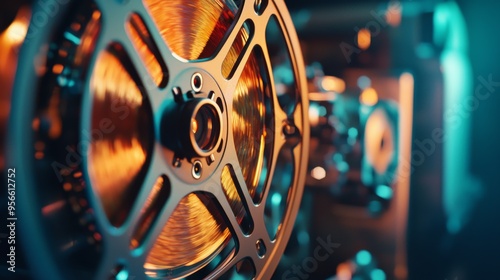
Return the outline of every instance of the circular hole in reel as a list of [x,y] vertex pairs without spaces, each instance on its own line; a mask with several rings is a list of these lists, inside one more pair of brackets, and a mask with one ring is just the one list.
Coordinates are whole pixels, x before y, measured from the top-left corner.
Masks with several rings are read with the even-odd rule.
[[221,132],[221,113],[219,113],[215,106],[209,103],[202,105],[195,113],[194,117],[191,122],[191,130],[196,143],[197,147],[203,151],[209,151],[213,150],[216,145],[219,141]]

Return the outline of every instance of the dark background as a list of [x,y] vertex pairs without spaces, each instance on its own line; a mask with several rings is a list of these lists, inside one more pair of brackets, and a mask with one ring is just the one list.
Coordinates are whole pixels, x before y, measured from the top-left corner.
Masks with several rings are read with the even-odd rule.
[[[469,168],[482,185],[483,194],[471,212],[471,218],[468,223],[453,239],[445,252],[439,247],[443,245],[436,241],[445,229],[445,224],[435,224],[435,228],[424,230],[418,225],[424,213],[431,219],[436,219],[433,215],[431,203],[414,191],[410,204],[410,210],[408,242],[408,255],[410,279],[500,279],[499,269],[500,265],[500,190],[499,182],[500,136],[500,93],[498,89],[486,102],[481,102],[480,107],[471,114],[472,127]],[[487,77],[492,74],[493,81],[500,81],[500,38],[498,31],[500,27],[500,3],[496,1],[471,1],[459,0],[458,3],[466,21],[469,40],[469,55],[472,66],[475,87],[479,76]],[[375,1],[287,0],[287,4],[292,14],[302,9],[336,7],[342,8],[348,5],[376,4],[384,1]],[[412,188],[426,169],[431,167],[425,165],[420,168],[423,172],[416,171],[412,180]],[[419,108],[416,100],[415,110],[426,108]],[[414,135],[418,135],[418,128]],[[438,216],[443,213],[434,213]]]

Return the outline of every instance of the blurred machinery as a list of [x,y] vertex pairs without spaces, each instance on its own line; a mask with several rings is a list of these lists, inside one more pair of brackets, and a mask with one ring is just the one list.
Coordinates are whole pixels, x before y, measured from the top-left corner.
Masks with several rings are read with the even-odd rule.
[[[443,259],[450,255],[456,235],[467,222],[476,201],[481,195],[481,185],[471,176],[468,168],[470,137],[470,103],[474,102],[471,67],[467,56],[468,44],[464,20],[455,2],[392,2],[373,3],[304,5],[292,12],[308,68],[311,134],[309,167],[305,195],[312,195],[312,203],[302,206],[301,211],[312,211],[308,232],[308,236],[329,237],[341,246],[325,261],[303,262],[314,255],[318,241],[311,237],[307,243],[309,249],[292,262],[275,273],[276,279],[323,279],[329,277],[336,279],[443,279],[457,275],[452,267],[443,267]],[[301,239],[299,232],[291,238]],[[293,266],[293,273],[288,273]]]

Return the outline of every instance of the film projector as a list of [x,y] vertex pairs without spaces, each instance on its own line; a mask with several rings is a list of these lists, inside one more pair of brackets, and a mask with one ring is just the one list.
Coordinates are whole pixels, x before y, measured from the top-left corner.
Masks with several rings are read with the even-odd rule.
[[[8,276],[48,279],[270,279],[289,239],[301,199],[306,172],[309,131],[305,73],[298,41],[290,16],[282,0],[235,1],[231,0],[137,0],[87,1],[47,0],[13,8],[15,16],[2,32],[1,43],[2,128],[6,133],[6,154],[1,167],[15,171],[15,208],[12,216],[17,218],[16,273]],[[291,74],[289,87],[276,88],[275,72],[283,68]]]

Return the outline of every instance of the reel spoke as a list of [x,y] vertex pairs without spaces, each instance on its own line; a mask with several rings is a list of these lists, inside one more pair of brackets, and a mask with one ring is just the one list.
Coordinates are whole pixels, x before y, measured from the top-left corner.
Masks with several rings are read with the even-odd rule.
[[230,201],[228,200],[224,197],[219,197],[218,202],[220,203],[221,207],[224,212],[229,223],[233,231],[233,234],[235,234],[237,239],[240,244],[243,242],[246,237],[240,226],[240,221],[238,221],[238,218],[234,213],[230,204]]
[[[266,49],[265,33],[261,31],[262,32],[256,32],[259,30],[266,30],[267,24],[270,17],[274,14],[274,10],[272,6],[268,6],[262,15],[256,15],[251,1],[245,1],[246,10],[243,11],[239,21],[242,25],[235,25],[238,26],[244,26],[245,22],[251,23],[253,33],[251,37],[251,41],[248,42],[246,48],[245,46],[244,52],[240,54],[240,59],[235,67],[234,72],[231,78],[228,82],[228,87],[227,92],[232,92],[233,87],[235,87],[237,82],[240,78],[251,53],[254,51],[255,46],[260,46],[263,50],[264,53],[266,53]],[[223,49],[219,55],[225,54],[227,56],[229,51]],[[232,34],[237,33],[238,29],[232,30]]]
[[263,9],[262,14],[256,14],[255,2],[260,1],[242,1],[236,20],[233,24],[231,30],[224,39],[224,43],[213,58],[205,62],[201,62],[199,66],[209,69],[221,69],[221,73],[215,72],[214,75],[219,81],[221,87],[227,95],[228,101],[231,101],[231,94],[235,89],[245,67],[256,46],[265,46],[265,34],[260,30],[265,30],[270,17],[276,12],[275,7],[270,5]]
[[[266,245],[268,246],[272,244],[272,240],[268,237],[270,236],[265,232],[264,211],[264,205],[266,204],[255,205],[252,199],[245,182],[243,175],[238,167],[240,163],[232,163],[234,171],[234,177],[236,185],[238,186],[245,200],[245,202],[248,206],[248,210],[253,220],[254,226],[254,231],[251,233],[252,239],[259,240],[263,240]],[[248,256],[252,256],[255,254],[251,254]],[[249,238],[246,235],[245,238]]]
[[[230,205],[231,201],[222,196],[219,200],[224,209],[228,218],[231,222],[234,231],[237,231],[238,238],[241,239],[240,243],[249,243],[241,241],[250,238],[258,240],[263,240],[267,245],[271,245],[272,241],[267,233],[265,233],[264,210],[264,205],[260,204],[256,205],[250,193],[239,162],[235,161],[234,157],[228,156],[221,163],[222,166],[230,166],[230,175],[235,187],[237,188],[238,196],[238,200],[242,203],[241,207],[245,208],[252,220],[253,226],[253,230],[249,233],[241,232],[240,227],[240,223],[241,223],[233,213]],[[236,154],[236,147],[234,146],[234,142],[231,141],[228,145],[227,155]],[[222,186],[223,189],[226,186]]]

